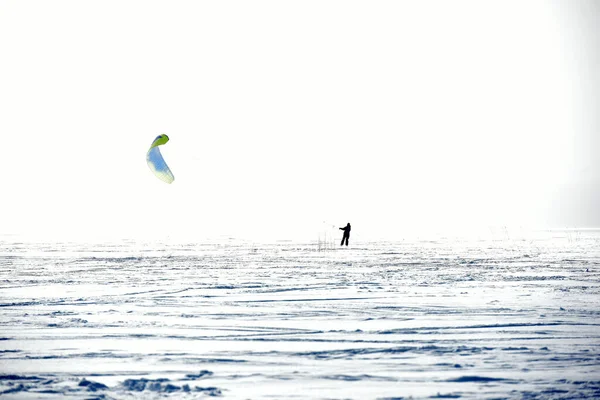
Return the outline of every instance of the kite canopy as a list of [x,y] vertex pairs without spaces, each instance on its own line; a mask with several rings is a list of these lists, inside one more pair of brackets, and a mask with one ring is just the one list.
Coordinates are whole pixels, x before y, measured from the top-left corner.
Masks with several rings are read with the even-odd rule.
[[146,159],[149,167],[156,177],[169,184],[174,181],[174,176],[163,158],[158,146],[161,146],[169,141],[169,137],[165,134],[162,134],[156,137],[147,153]]

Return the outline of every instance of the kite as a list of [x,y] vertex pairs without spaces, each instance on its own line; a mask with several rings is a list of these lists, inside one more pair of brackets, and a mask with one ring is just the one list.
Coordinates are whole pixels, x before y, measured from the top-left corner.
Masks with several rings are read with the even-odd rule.
[[169,184],[174,181],[174,176],[163,158],[158,146],[161,146],[169,141],[169,138],[166,134],[162,134],[156,137],[147,153],[146,159],[149,167],[156,177]]

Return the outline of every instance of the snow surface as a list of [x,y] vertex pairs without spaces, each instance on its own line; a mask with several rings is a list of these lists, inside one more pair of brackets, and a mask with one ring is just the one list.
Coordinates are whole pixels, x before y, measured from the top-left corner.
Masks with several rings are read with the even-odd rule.
[[320,252],[316,244],[289,243],[259,244],[232,239],[201,243],[147,242],[91,243],[36,243],[19,241],[16,237],[0,237],[0,393],[3,398],[189,398],[274,399],[523,398],[527,399],[600,398],[600,231],[562,231],[523,237],[417,240],[382,243],[355,243],[349,247]]

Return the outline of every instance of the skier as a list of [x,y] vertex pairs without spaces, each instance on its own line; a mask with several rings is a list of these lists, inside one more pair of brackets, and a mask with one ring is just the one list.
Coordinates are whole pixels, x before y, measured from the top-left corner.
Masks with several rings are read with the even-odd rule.
[[343,237],[340,246],[344,245],[344,241],[347,247],[350,235],[351,227],[350,223],[346,223],[348,224],[344,227],[339,229],[344,231]]

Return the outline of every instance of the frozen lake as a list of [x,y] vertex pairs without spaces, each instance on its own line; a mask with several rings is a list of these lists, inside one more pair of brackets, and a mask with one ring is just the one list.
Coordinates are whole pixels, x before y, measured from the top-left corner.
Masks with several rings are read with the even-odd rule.
[[141,242],[55,243],[23,242],[11,237],[0,238],[0,389],[3,398],[203,398],[213,396],[234,399],[387,399],[408,398],[513,399],[600,398],[600,232],[596,231],[546,232],[529,237],[417,240],[382,243],[351,242],[350,247],[318,252],[315,244],[284,242],[267,245],[228,239],[209,243]]

